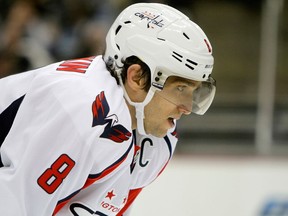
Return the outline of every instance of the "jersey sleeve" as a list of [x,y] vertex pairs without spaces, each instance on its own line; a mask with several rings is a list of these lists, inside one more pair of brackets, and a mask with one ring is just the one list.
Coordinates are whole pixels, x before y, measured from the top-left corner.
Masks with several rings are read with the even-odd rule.
[[[36,77],[29,87],[20,106],[9,133],[6,138],[1,148],[1,155],[4,166],[0,170],[0,212],[4,215],[21,215],[25,216],[52,215],[59,201],[69,199],[79,192],[84,186],[90,173],[99,173],[114,162],[118,155],[122,155],[125,150],[125,145],[117,145],[113,142],[105,142],[105,148],[101,148],[103,144],[99,141],[99,137],[103,132],[103,127],[92,127],[93,119],[92,104],[95,99],[96,91],[93,96],[80,92],[86,87],[76,84],[79,83],[68,77],[60,80],[55,78],[50,74],[46,74],[48,75]],[[112,151],[114,156],[101,161],[107,153]]]
[[[5,167],[0,169],[0,190],[6,188],[7,194],[1,193],[0,198],[1,205],[0,212],[11,211],[15,212],[9,215],[52,215],[53,211],[61,197],[65,197],[69,194],[78,190],[85,182],[85,172],[88,177],[89,169],[89,146],[82,139],[70,116],[61,108],[61,104],[48,93],[44,94],[41,100],[38,93],[31,95],[27,93],[20,107],[11,129],[1,149],[2,160]],[[83,179],[79,178],[76,173],[83,173]]]

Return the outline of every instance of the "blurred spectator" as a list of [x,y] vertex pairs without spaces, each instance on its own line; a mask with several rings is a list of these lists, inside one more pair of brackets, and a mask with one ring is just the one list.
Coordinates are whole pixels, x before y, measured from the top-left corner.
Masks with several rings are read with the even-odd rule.
[[98,0],[93,1],[85,0],[61,0],[57,1],[49,0],[0,0],[1,7],[0,24],[0,77],[42,66],[57,61],[67,59],[99,54],[104,50],[103,44],[107,30],[118,11],[114,11],[121,5],[112,1],[103,1]]

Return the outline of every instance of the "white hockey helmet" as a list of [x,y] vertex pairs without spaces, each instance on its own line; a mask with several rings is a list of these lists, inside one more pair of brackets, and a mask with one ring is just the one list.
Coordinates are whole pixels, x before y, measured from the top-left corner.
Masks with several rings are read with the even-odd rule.
[[198,94],[194,94],[193,99],[193,107],[191,111],[198,114],[204,114],[211,104],[215,94],[215,83],[213,79],[210,75],[212,71],[214,60],[212,54],[212,48],[208,39],[202,29],[185,15],[179,11],[167,5],[156,3],[138,3],[130,6],[123,10],[113,23],[106,37],[106,51],[103,57],[105,62],[109,65],[113,65],[117,73],[121,73],[121,68],[123,65],[122,60],[134,55],[147,64],[151,72],[151,87],[145,100],[142,104],[133,103],[125,92],[125,96],[129,103],[136,105],[136,118],[137,116],[137,107],[143,113],[137,118],[144,118],[143,110],[145,105],[150,101],[156,89],[163,89],[166,79],[171,76],[176,76],[205,83],[203,91],[199,87]]

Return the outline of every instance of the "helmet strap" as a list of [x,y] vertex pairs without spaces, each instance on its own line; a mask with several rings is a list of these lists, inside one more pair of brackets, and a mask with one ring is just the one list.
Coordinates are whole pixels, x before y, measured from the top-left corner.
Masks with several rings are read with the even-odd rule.
[[124,86],[121,75],[119,74],[120,70],[117,70],[117,74],[119,79],[119,81],[124,93],[124,97],[130,105],[135,107],[136,115],[135,115],[137,122],[137,129],[140,135],[147,135],[144,126],[144,119],[145,117],[144,112],[144,108],[151,100],[154,94],[153,87],[151,86],[143,102],[132,102]]

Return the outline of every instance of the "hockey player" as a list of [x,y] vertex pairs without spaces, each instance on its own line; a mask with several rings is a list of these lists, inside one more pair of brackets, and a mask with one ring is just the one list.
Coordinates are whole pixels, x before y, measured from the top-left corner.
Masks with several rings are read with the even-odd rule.
[[213,67],[212,48],[203,30],[179,11],[164,4],[150,3],[138,3],[128,7],[117,18],[107,34],[106,41],[106,50],[103,56],[90,57],[65,61],[46,66],[38,69],[0,79],[0,138],[1,152],[0,185],[0,214],[7,216],[48,216],[52,215],[63,216],[79,215],[83,216],[94,215],[128,215],[131,205],[142,189],[153,181],[163,170],[171,158],[177,143],[176,122],[180,117],[191,113],[204,114],[212,102],[215,92],[215,82],[210,75]]

